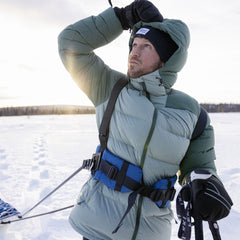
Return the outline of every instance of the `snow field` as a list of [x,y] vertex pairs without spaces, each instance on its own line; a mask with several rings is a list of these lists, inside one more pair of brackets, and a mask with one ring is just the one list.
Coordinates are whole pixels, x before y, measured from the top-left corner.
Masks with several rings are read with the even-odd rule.
[[[34,116],[0,117],[0,197],[12,204],[23,213],[45,196],[81,166],[82,160],[90,158],[98,143],[98,137],[95,118],[95,115],[55,115],[51,116]],[[239,162],[240,148],[239,142],[240,136],[240,113],[218,113],[210,115],[215,130],[217,163],[218,173],[224,183],[232,198],[234,203],[233,209],[229,217],[219,222],[222,240],[238,240],[240,232],[239,226],[240,222],[240,195],[239,191],[240,183],[240,166]],[[0,240],[60,240],[81,239],[81,236],[72,229],[68,222],[69,209],[61,212],[37,218],[14,223],[8,225],[0,226]],[[30,215],[49,211],[74,204],[77,196],[81,187],[90,174],[84,170],[76,176],[35,209]],[[173,229],[172,240],[176,240],[179,225],[173,224]],[[205,224],[205,240],[211,240],[212,238],[207,226]],[[173,202],[173,209],[175,213],[175,202]]]

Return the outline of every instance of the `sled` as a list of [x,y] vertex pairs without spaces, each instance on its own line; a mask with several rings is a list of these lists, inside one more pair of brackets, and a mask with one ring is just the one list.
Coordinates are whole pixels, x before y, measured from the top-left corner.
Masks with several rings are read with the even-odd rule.
[[4,202],[1,198],[0,201],[0,222],[6,219],[8,219],[14,216],[21,217],[21,215],[19,211],[8,203]]

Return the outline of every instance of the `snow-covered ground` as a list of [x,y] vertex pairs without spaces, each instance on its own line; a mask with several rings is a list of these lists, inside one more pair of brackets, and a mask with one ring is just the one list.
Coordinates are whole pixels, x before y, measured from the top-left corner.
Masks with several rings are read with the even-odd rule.
[[[0,197],[12,204],[23,213],[27,210],[80,167],[82,160],[90,158],[98,142],[97,131],[95,123],[95,115],[64,115],[54,116],[31,116],[9,117],[0,117]],[[219,222],[221,232],[222,236],[222,240],[239,240],[240,232],[240,164],[239,160],[240,152],[240,113],[218,113],[209,115],[215,128],[217,161],[216,162],[218,172],[231,196],[233,200],[234,204],[233,208],[229,217]],[[15,240],[60,240],[81,239],[81,236],[72,229],[67,220],[70,210],[66,210],[61,212],[37,218],[0,226],[0,239]],[[88,177],[88,173],[85,169],[34,210],[33,213],[40,213],[67,206],[72,205],[77,196],[82,185]],[[173,229],[172,240],[177,240],[177,235],[178,226],[173,222]],[[205,240],[212,239],[207,226],[205,226]],[[172,207],[175,208],[175,202]]]

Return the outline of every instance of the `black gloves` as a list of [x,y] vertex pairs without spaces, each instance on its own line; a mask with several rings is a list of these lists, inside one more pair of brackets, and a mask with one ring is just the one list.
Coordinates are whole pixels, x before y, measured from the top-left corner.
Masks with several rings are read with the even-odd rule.
[[119,19],[124,30],[131,29],[132,29],[133,25],[135,24],[141,20],[145,22],[161,22],[163,21],[163,17],[156,7],[150,2],[146,0],[135,0],[134,2],[124,8],[119,8],[115,7],[114,10],[116,14]]
[[[195,221],[194,225],[195,227],[195,235],[200,237],[195,239],[203,240],[202,225],[202,220],[207,221],[215,240],[220,238],[216,236],[220,236],[219,229],[216,221],[220,220],[228,215],[233,204],[231,199],[221,182],[207,170],[203,169],[197,169],[192,172],[190,178],[190,182],[184,185],[178,195],[177,200],[177,211],[178,217],[181,221],[180,228],[179,227],[178,237],[182,239],[189,240],[191,236],[191,217],[193,217]],[[186,208],[184,202],[188,202]]]
[[199,216],[202,220],[209,221],[216,221],[225,217],[229,214],[231,207],[233,204],[231,199],[224,187],[222,183],[215,177],[210,173],[206,170],[200,169],[191,173],[192,196],[193,204],[193,213]]

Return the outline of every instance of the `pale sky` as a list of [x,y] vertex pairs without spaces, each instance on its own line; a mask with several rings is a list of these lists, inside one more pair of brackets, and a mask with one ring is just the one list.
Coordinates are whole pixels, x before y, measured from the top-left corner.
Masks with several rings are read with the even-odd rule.
[[[0,0],[0,89],[0,106],[33,105],[42,104],[65,104],[88,105],[92,104],[75,84],[63,66],[58,55],[57,37],[61,30],[68,25],[88,16],[97,14],[109,7],[108,0]],[[191,35],[191,40],[188,59],[186,65],[180,73],[174,88],[185,92],[195,98],[202,103],[240,103],[240,81],[239,77],[240,61],[240,0],[203,0],[199,1],[187,0],[152,0],[165,18],[181,19],[188,25]],[[122,35],[109,45],[95,51],[111,68],[127,73],[128,44],[129,32],[125,30]],[[133,1],[121,0],[112,0],[113,5],[121,7],[128,5]]]

